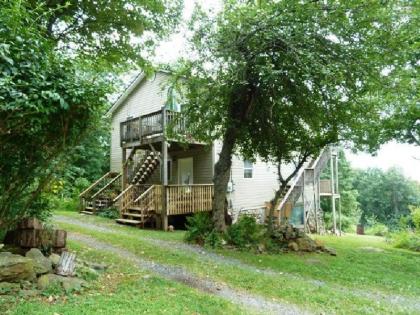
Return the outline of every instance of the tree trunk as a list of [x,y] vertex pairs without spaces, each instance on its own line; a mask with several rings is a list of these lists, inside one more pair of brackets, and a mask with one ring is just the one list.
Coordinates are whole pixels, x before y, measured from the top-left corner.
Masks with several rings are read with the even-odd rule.
[[215,172],[213,180],[214,184],[214,196],[212,208],[213,208],[213,220],[216,231],[223,232],[226,230],[225,217],[225,205],[226,193],[229,179],[230,175],[230,171],[232,162],[232,156],[237,134],[236,128],[232,127],[227,128],[223,138],[223,144],[221,152],[218,161],[215,165]]
[[273,231],[274,223],[274,212],[275,210],[278,206],[280,202],[284,192],[286,188],[286,185],[282,184],[281,184],[279,188],[275,193],[275,195],[273,199],[271,200],[270,205],[268,223],[268,233],[271,235]]
[[75,273],[75,266],[76,268],[75,261],[76,256],[74,253],[64,252],[63,252],[60,257],[59,263],[58,263],[56,271],[56,274],[64,276],[73,276]]

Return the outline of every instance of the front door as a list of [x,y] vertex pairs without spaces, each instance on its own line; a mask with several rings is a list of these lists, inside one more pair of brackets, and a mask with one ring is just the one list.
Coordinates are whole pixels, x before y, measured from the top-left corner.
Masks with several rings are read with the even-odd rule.
[[193,184],[193,157],[188,157],[190,158],[186,158],[178,159],[178,183],[182,185],[189,185]]

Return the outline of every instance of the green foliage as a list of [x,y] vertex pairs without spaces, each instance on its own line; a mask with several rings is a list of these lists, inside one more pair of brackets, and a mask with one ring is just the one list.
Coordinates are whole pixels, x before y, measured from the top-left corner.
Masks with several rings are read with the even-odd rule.
[[197,213],[192,216],[188,217],[186,227],[187,227],[187,231],[185,235],[185,241],[202,245],[205,245],[207,237],[209,237],[209,241],[212,242],[216,236],[214,235],[208,236],[212,233],[213,227],[211,218],[209,214],[204,212],[200,212],[202,213]]
[[248,216],[242,216],[233,224],[228,228],[226,234],[226,238],[228,243],[242,249],[251,249],[256,247],[262,240],[264,236],[263,226],[256,224],[255,218]]
[[98,215],[102,217],[112,219],[116,219],[120,217],[120,213],[118,209],[114,207],[109,207],[111,208],[107,208],[99,212]]
[[0,178],[0,215],[5,223],[27,215],[37,215],[45,209],[48,200],[42,193],[58,172],[63,169],[67,158],[86,132],[100,120],[102,112],[108,105],[106,95],[110,90],[110,85],[107,77],[100,73],[95,72],[85,65],[82,70],[77,60],[73,60],[55,50],[55,43],[45,38],[37,27],[37,16],[29,12],[18,2],[6,1],[0,11],[0,36],[2,40],[0,51],[0,71],[3,75],[0,79],[0,158],[2,176]]
[[375,217],[375,220],[383,224],[387,225],[390,229],[394,229],[398,228],[400,218],[410,214],[409,206],[419,204],[420,202],[420,188],[419,184],[404,177],[400,169],[392,168],[387,171],[383,171],[379,169],[371,169],[358,171],[354,180],[354,188],[359,191],[358,200],[362,212],[361,221],[364,225],[367,222],[369,217]]
[[412,220],[417,232],[420,233],[420,208],[419,206],[415,207],[414,206],[410,206],[410,208]]
[[389,231],[387,226],[383,224],[379,223],[375,223],[375,224],[365,230],[365,234],[370,235],[381,236],[385,236],[387,235]]
[[170,33],[179,21],[182,10],[182,0],[147,0],[143,1],[133,0],[123,0],[103,1],[99,4],[93,1],[79,1],[75,0],[57,1],[42,0],[36,1],[19,1],[30,10],[38,15],[37,24],[40,31],[57,44],[58,47],[71,47],[69,53],[76,55],[81,59],[93,64],[97,67],[111,67],[115,68],[130,65],[145,68],[150,66],[146,59],[158,40]]
[[420,234],[405,230],[406,231],[399,231],[391,234],[390,238],[393,245],[398,248],[403,248],[411,250],[420,252]]

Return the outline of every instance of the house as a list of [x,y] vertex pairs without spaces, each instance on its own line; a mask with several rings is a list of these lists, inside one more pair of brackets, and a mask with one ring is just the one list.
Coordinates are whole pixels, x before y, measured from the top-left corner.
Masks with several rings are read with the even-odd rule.
[[[223,143],[216,141],[209,145],[195,140],[193,136],[186,134],[184,118],[178,105],[174,104],[171,90],[166,87],[170,73],[159,71],[151,79],[141,73],[112,106],[108,113],[111,119],[111,154],[110,171],[97,181],[81,194],[81,212],[90,213],[114,205],[118,206],[121,216],[116,222],[141,226],[150,223],[165,229],[176,216],[183,216],[202,211],[211,211],[213,192],[212,180],[214,173],[214,167]],[[276,167],[258,160],[253,163],[238,156],[233,156],[231,175],[226,199],[229,210],[235,218],[242,213],[254,214],[261,219],[265,213],[265,203],[271,199],[278,186]],[[283,200],[280,210],[276,211],[276,216],[295,220],[295,225],[305,225],[302,202],[303,195],[303,178],[307,187],[311,186],[310,193],[306,192],[306,200],[314,200],[309,207],[319,211],[319,175],[328,155],[323,154],[319,160],[307,164],[303,171],[295,178]],[[182,141],[173,134],[183,135]],[[309,172],[312,176],[309,184]]]

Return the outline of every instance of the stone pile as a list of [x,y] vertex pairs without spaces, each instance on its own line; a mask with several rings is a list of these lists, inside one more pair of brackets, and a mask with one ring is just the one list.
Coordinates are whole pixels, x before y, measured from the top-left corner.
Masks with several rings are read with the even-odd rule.
[[312,239],[301,229],[291,226],[293,225],[286,224],[276,227],[273,234],[274,240],[282,246],[287,250],[298,252],[324,252],[334,256],[336,256],[335,250],[331,248],[325,247],[321,241]]
[[[54,232],[47,235],[65,235],[54,238],[20,237],[13,237],[14,240],[28,240],[18,243],[14,242],[5,246],[0,243],[0,295],[5,294],[18,294],[23,297],[30,296],[35,296],[40,294],[51,288],[55,289],[60,289],[67,293],[80,291],[86,284],[86,280],[93,280],[97,278],[100,272],[104,271],[108,266],[100,264],[92,264],[79,260],[75,260],[75,255],[64,250],[66,241],[65,238],[66,233]],[[18,230],[13,231],[13,235],[18,231],[44,231],[41,225],[36,221],[31,220],[19,225]],[[69,257],[73,259],[67,274],[63,274],[63,266],[69,261]],[[45,254],[38,248],[26,248],[29,244],[33,245],[36,244],[40,245]],[[60,255],[56,253],[50,253],[54,250],[62,253]],[[31,235],[41,235],[42,233],[36,232]]]

